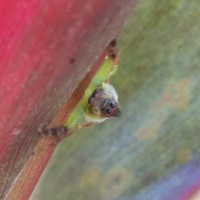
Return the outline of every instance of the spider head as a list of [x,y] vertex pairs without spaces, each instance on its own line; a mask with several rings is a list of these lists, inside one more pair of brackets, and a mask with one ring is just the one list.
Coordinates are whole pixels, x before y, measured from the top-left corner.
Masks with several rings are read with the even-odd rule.
[[90,97],[88,102],[89,106],[89,109],[90,113],[91,113],[102,118],[116,117],[120,117],[121,116],[121,112],[119,108],[118,99],[118,98],[117,94],[115,90],[112,86],[107,84],[104,88],[99,88],[95,90],[94,91]]
[[119,117],[121,116],[121,112],[118,106],[118,104],[113,97],[109,98],[105,98],[102,102],[102,105],[100,107],[101,115],[104,117]]

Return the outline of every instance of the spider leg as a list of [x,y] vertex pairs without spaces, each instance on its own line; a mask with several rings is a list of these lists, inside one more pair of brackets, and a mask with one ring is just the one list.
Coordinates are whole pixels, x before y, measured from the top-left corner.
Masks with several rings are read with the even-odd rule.
[[107,50],[108,48],[108,55],[113,61],[117,58],[118,54],[117,44],[117,40],[115,39],[113,39],[109,44]]
[[118,68],[119,59],[118,56],[117,42],[116,39],[113,39],[109,44],[107,49],[109,58],[111,59],[113,63],[112,70],[108,76],[105,82],[108,83],[109,83],[111,78],[116,72]]
[[59,127],[54,127],[50,128],[46,127],[40,127],[38,130],[38,131],[42,136],[53,137],[58,137],[67,136],[69,134],[70,130],[68,127],[62,126],[57,126]]

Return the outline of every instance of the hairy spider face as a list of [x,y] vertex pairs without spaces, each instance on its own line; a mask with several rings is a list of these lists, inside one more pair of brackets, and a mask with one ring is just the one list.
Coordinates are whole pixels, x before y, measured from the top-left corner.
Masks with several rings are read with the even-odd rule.
[[89,112],[97,116],[104,118],[115,117],[119,117],[121,114],[121,112],[118,106],[118,97],[116,92],[114,88],[110,85],[108,87],[108,85],[104,88],[99,88],[95,90],[94,91],[90,97],[88,101]]
[[100,108],[101,114],[101,115],[106,117],[110,117],[114,116],[115,117],[119,117],[121,114],[121,112],[118,107],[117,103],[114,98],[105,98],[102,102],[102,104]]

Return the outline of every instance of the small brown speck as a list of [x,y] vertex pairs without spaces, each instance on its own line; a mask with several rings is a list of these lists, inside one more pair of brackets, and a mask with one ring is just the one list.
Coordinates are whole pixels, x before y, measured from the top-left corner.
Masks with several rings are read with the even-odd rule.
[[75,63],[76,59],[75,61],[75,58],[71,58],[70,61],[71,64]]

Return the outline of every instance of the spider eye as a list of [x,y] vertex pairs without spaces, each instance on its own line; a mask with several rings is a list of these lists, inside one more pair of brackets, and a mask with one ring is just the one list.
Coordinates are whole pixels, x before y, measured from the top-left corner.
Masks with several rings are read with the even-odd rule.
[[110,103],[110,107],[113,108],[115,107],[115,103]]
[[112,111],[111,108],[107,108],[109,109],[106,109],[106,114],[111,114]]

